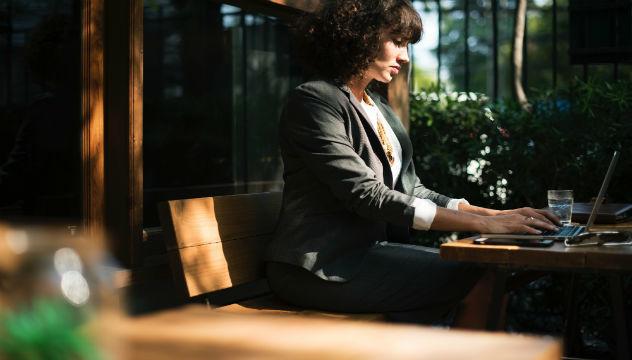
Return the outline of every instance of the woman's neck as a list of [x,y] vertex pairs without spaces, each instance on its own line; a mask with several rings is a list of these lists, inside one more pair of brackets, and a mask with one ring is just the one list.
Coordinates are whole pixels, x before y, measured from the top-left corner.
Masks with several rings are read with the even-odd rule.
[[362,102],[363,95],[371,80],[372,79],[366,79],[362,77],[355,77],[348,81],[347,85],[358,102]]

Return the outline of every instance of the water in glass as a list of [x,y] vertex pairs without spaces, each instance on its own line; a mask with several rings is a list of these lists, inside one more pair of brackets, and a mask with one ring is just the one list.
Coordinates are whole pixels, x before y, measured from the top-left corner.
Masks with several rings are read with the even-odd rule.
[[560,219],[561,223],[564,225],[570,224],[572,215],[573,199],[573,194],[571,190],[549,190],[548,195],[548,205],[551,211],[557,215]]

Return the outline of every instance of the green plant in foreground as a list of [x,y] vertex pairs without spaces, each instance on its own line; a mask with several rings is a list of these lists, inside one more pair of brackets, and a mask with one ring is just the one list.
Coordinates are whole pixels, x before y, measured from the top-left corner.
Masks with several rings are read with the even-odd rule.
[[47,359],[55,360],[70,359],[100,359],[98,350],[89,337],[81,329],[85,315],[81,311],[59,300],[42,300],[34,301],[31,306],[26,307],[10,312],[0,313],[0,358],[32,360]]

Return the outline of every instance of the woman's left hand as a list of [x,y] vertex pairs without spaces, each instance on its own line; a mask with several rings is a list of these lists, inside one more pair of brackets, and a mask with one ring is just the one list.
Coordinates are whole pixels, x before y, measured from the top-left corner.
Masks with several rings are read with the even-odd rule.
[[545,222],[560,226],[562,225],[558,216],[551,212],[546,210],[535,209],[530,207],[524,207],[522,208],[506,210],[500,210],[498,214],[519,214],[528,217],[532,217]]

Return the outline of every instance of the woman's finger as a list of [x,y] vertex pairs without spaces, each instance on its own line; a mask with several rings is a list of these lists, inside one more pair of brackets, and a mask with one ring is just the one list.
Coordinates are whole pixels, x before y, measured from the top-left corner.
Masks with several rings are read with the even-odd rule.
[[525,218],[524,223],[525,225],[536,228],[549,230],[554,231],[558,230],[558,229],[554,224],[547,220],[548,221],[543,221],[537,218],[532,216],[529,216]]
[[525,215],[529,217],[533,217],[543,222],[544,222],[552,224],[554,223],[550,220],[543,214],[536,210],[532,208],[525,208],[525,212],[524,210]]
[[533,235],[537,235],[541,234],[541,231],[532,227],[528,225],[521,225],[520,230],[521,233],[531,234]]
[[549,220],[555,224],[559,226],[561,226],[562,225],[560,220],[559,217],[550,211],[546,210],[534,210],[544,216]]
[[534,217],[543,222],[545,222],[554,225],[561,225],[560,221],[559,223],[559,218],[556,218],[555,215],[549,212],[548,211],[530,208],[526,207],[528,208],[523,208],[523,213],[527,216],[529,216]]

